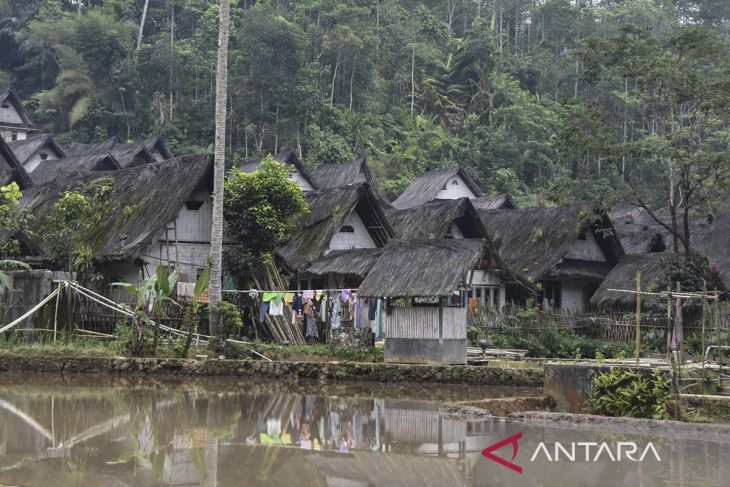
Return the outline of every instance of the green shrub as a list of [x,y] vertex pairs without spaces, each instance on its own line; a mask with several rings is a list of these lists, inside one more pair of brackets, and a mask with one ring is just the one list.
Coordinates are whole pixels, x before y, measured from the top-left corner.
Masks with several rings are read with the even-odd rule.
[[499,333],[489,336],[495,348],[516,349],[523,349],[528,350],[528,356],[533,357],[564,358],[579,358],[594,359],[599,352],[604,358],[615,358],[620,355],[631,356],[634,352],[634,348],[628,344],[601,341],[576,335],[569,330],[562,330],[552,327],[544,330],[537,334],[525,334],[521,330],[512,328],[508,329],[502,329]]
[[612,367],[609,372],[599,373],[593,380],[593,391],[588,402],[588,411],[593,414],[616,417],[626,417],[660,419],[669,419],[668,407],[671,401],[669,380],[656,368],[651,375],[630,370],[620,370]]

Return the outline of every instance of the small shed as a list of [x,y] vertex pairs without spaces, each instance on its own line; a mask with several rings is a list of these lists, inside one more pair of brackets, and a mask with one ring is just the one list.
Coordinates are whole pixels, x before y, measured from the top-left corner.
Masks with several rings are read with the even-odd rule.
[[394,241],[388,244],[358,289],[359,296],[386,298],[386,307],[382,317],[385,336],[385,362],[406,363],[424,363],[465,364],[467,344],[466,329],[467,319],[466,292],[473,271],[482,258],[486,249],[485,241],[480,239],[440,239],[428,240]]

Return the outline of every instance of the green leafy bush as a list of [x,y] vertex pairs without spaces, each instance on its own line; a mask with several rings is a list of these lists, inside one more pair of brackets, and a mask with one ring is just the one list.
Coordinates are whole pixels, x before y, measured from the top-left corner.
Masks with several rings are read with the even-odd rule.
[[660,419],[669,419],[668,407],[671,401],[669,380],[656,368],[650,375],[630,370],[620,370],[612,367],[609,372],[599,373],[593,380],[594,389],[588,402],[588,411],[593,414],[616,417],[626,417]]
[[528,356],[533,357],[566,358],[574,358],[578,357],[592,359],[599,353],[605,358],[616,358],[620,355],[627,356],[633,355],[635,348],[626,344],[615,342],[606,342],[576,335],[569,330],[562,330],[552,327],[544,330],[537,334],[527,334],[518,329],[502,329],[499,333],[489,336],[495,348],[522,349],[528,350]]

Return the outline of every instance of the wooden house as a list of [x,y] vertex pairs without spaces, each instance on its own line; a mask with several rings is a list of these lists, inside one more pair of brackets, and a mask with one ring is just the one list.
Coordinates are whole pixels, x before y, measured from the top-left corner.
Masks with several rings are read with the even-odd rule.
[[[385,213],[397,238],[401,240],[436,239],[476,239],[489,240],[489,235],[473,205],[473,200],[465,198],[446,200],[434,200],[413,208],[401,209],[390,207],[385,208]],[[500,309],[506,302],[506,286],[516,284],[520,288],[526,287],[512,278],[510,273],[505,274],[501,269],[487,271],[478,268],[474,271],[468,293],[468,298],[473,300],[475,306],[481,307],[492,306]]]
[[[180,282],[193,282],[206,267],[209,253],[212,216],[212,156],[199,154],[180,157],[164,161],[106,172],[90,171],[80,172],[73,178],[59,177],[41,186],[34,187],[25,194],[21,203],[39,222],[50,214],[54,204],[65,191],[86,191],[94,181],[104,180],[110,184],[109,205],[105,207],[104,223],[95,228],[88,236],[88,243],[99,266],[110,279],[119,281],[138,282],[140,271],[145,278],[154,272],[159,264],[180,270]],[[39,258],[45,257],[41,248]]]
[[[559,207],[555,208],[536,208],[521,210],[484,210],[480,212],[481,219],[503,261],[514,273],[522,276],[530,282],[542,286],[540,303],[545,307],[578,313],[586,311],[591,296],[624,253],[620,242],[616,236],[609,218],[605,214],[594,221],[586,221],[581,207]],[[523,302],[507,289],[507,301]]]
[[418,176],[392,204],[395,208],[404,209],[416,207],[433,200],[440,199],[477,198],[482,196],[481,191],[474,181],[469,177],[463,169],[456,167],[448,169],[429,171]]
[[12,90],[7,90],[0,92],[0,138],[6,142],[11,142],[25,139],[37,130],[27,114],[20,100]]
[[110,153],[99,153],[101,154],[78,155],[65,157],[60,159],[48,159],[37,164],[30,176],[35,185],[42,185],[60,179],[74,179],[78,174],[86,172],[103,172],[116,171],[122,168],[115,158]]
[[[295,150],[281,152],[273,157],[275,161],[286,165],[290,172],[290,179],[297,182],[302,190],[302,191],[307,192],[318,190],[318,186],[297,155]],[[239,165],[238,169],[243,172],[252,172],[258,169],[264,157],[260,157],[245,162]]]
[[320,189],[324,189],[365,182],[373,183],[373,178],[367,163],[366,157],[362,155],[350,162],[341,164],[323,164],[317,167],[313,174],[313,178]]
[[474,207],[478,210],[503,209],[518,209],[517,205],[513,200],[511,193],[504,193],[496,196],[484,196],[472,199],[471,201]]
[[128,144],[123,143],[119,137],[115,136],[100,142],[91,144],[73,143],[66,152],[70,156],[87,156],[104,154],[108,154],[114,157],[114,158],[122,168],[138,166],[155,162],[159,160],[148,147],[147,142]]
[[60,159],[65,157],[64,151],[55,141],[53,135],[49,134],[39,134],[20,140],[8,143],[8,145],[15,155],[17,159],[23,166],[28,173],[32,172],[44,161],[50,161]]
[[277,256],[286,269],[294,275],[300,289],[310,289],[356,287],[376,255],[377,249],[382,248],[394,235],[372,188],[367,182],[311,192],[307,195],[310,213],[302,223],[300,232],[292,241],[277,251]]
[[467,341],[466,333],[467,315],[466,294],[474,269],[481,267],[489,271],[494,262],[490,261],[485,240],[477,239],[428,239],[404,241],[397,240],[388,244],[358,288],[358,294],[362,296],[386,299],[385,311],[382,316],[385,339],[385,360],[389,362],[412,363],[442,363],[465,364]]
[[21,190],[24,190],[32,185],[32,181],[28,173],[23,166],[17,159],[15,155],[8,145],[0,137],[0,185],[4,186],[12,182],[17,183]]

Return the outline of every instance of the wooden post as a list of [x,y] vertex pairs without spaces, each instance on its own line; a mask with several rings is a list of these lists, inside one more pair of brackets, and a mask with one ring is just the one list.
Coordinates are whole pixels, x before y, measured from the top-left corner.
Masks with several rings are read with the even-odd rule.
[[637,270],[636,283],[636,287],[637,291],[636,296],[636,348],[635,353],[636,365],[638,366],[640,362],[640,352],[641,336],[640,329],[641,307],[641,272]]
[[702,359],[701,382],[700,392],[703,396],[705,393],[705,358],[704,356],[706,348],[706,338],[705,334],[706,330],[707,296],[706,298],[707,288],[707,284],[706,280],[703,280],[702,314],[701,323],[701,349]]
[[[677,337],[679,344],[679,359],[678,361],[680,365],[684,364],[685,360],[685,350],[683,329],[684,327],[684,318],[682,315],[682,319],[677,330]],[[678,281],[676,285],[677,289],[677,293],[681,292],[681,285]],[[675,320],[677,318],[675,315]],[[681,313],[681,306],[680,311]]]
[[718,380],[720,389],[722,389],[722,357],[721,348],[720,315],[720,303],[719,294],[716,288],[715,291],[715,321],[717,341],[718,361]]
[[58,292],[56,296],[55,308],[54,317],[54,325],[53,342],[56,343],[57,335],[58,316],[59,302],[61,298],[61,288],[62,284],[60,281],[58,287]]
[[672,319],[672,306],[671,287],[669,287],[667,291],[667,318],[668,322],[667,329],[667,358],[669,361],[671,354],[671,348],[672,324],[673,324]]

